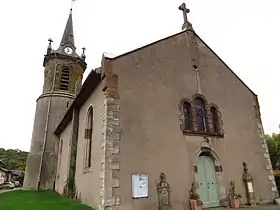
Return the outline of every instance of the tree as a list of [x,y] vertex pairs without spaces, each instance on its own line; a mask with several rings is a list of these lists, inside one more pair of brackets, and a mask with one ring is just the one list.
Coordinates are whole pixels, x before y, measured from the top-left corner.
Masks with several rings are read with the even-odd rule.
[[17,170],[24,171],[25,169],[28,152],[23,151],[16,149],[15,150],[11,149],[6,150],[2,148],[0,148],[0,159],[5,165],[4,167],[9,170]]
[[[272,166],[274,170],[280,170],[280,134],[276,134],[274,133],[271,135],[266,135],[266,138],[271,160]],[[280,175],[275,175],[275,179],[277,186],[279,193],[280,191]]]
[[277,134],[273,133],[272,135],[266,135],[266,138],[269,151],[271,160],[272,166],[274,170],[279,170],[280,168],[280,134]]

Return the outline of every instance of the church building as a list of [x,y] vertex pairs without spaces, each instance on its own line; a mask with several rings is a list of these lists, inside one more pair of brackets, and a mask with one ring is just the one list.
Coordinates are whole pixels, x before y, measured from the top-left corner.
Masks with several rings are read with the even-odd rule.
[[27,162],[24,187],[30,189],[53,189],[61,194],[74,198],[96,209],[128,210],[189,209],[190,188],[195,184],[204,208],[227,206],[230,183],[235,183],[237,193],[255,203],[269,203],[278,195],[262,124],[258,97],[197,34],[186,17],[189,11],[184,3],[178,8],[183,11],[184,22],[181,32],[129,52],[114,57],[104,53],[101,62],[101,66],[91,71],[82,85],[83,74],[87,66],[84,48],[81,55],[76,54],[71,10],[61,42],[57,50],[52,49],[51,40],[44,59],[44,81],[43,92],[37,100],[36,110],[30,152]]

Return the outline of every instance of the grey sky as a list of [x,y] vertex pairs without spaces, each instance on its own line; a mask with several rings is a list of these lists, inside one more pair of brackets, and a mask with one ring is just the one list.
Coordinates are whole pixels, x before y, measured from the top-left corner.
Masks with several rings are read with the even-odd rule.
[[[278,64],[280,43],[279,39],[280,35],[279,25],[280,19],[280,0],[190,0],[185,2],[191,11],[189,19],[198,35],[230,66],[253,91],[259,95],[263,122],[266,133],[278,132],[279,116],[278,106],[280,101],[278,83],[280,76]],[[54,39],[53,47],[57,49],[69,14],[70,0],[10,0],[2,2],[0,9],[1,43],[0,53],[2,78],[0,84],[1,97],[0,112],[1,134],[0,147],[9,148],[17,148],[28,151],[29,150],[36,104],[36,100],[42,91],[43,83],[43,57],[46,52],[49,37]],[[180,31],[183,19],[182,14],[178,9],[183,0],[143,0],[139,1],[127,0],[110,1],[106,0],[75,0],[73,12],[75,39],[79,54],[83,45],[86,49],[88,68],[84,76],[85,79],[91,69],[99,66],[103,52],[109,52],[115,54],[120,54],[170,35]]]

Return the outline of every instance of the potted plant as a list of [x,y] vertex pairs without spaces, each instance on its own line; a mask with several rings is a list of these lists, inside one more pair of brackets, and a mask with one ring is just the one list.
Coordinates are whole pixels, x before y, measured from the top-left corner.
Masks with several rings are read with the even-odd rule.
[[190,193],[190,206],[191,210],[202,210],[202,207],[203,203],[200,199],[200,197],[197,193],[197,189],[196,184],[194,181],[191,186]]
[[280,206],[280,197],[278,196],[279,197],[275,197],[274,200],[275,204],[279,206]]
[[229,192],[228,196],[230,208],[240,208],[240,200],[242,196],[238,193],[236,193],[235,186],[235,185],[234,181],[230,181]]

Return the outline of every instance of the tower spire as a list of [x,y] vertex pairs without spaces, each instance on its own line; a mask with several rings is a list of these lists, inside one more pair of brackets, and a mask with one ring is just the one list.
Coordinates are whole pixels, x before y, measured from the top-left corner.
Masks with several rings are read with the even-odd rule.
[[51,44],[53,40],[49,39],[49,46],[45,55],[43,65],[45,67],[44,74],[44,80],[43,91],[37,100],[36,113],[35,111],[34,125],[32,135],[30,152],[27,159],[24,182],[24,188],[35,189],[43,188],[44,189],[53,189],[56,178],[56,170],[57,164],[56,159],[58,154],[56,150],[58,146],[57,138],[54,133],[54,130],[69,108],[67,104],[71,104],[82,85],[81,82],[87,65],[85,61],[85,55],[84,50],[80,57],[76,52],[76,48],[74,45],[72,10],[70,12],[61,41],[59,48],[57,50],[53,50]]
[[63,46],[67,44],[71,44],[74,48],[75,46],[74,37],[73,26],[72,13],[72,9],[71,7],[70,12],[65,28],[61,41],[60,46]]

